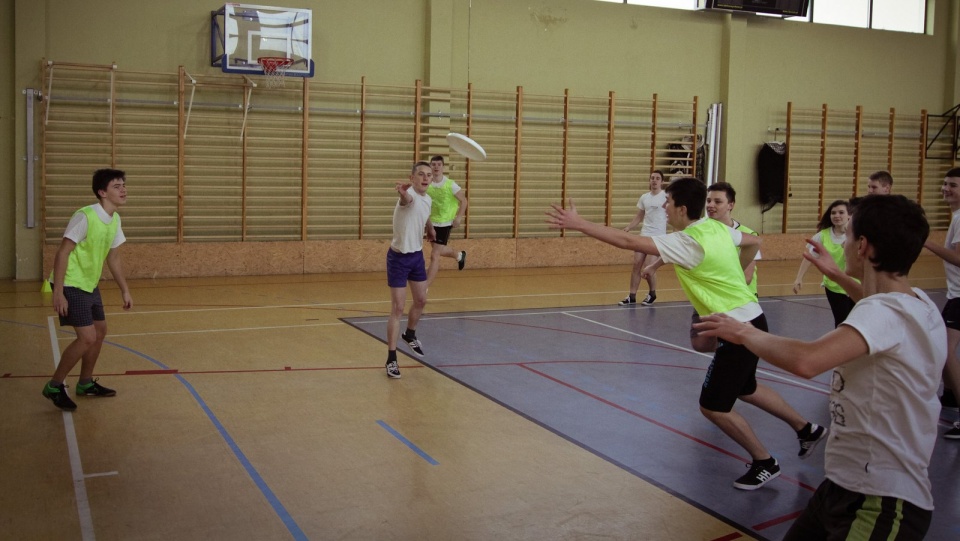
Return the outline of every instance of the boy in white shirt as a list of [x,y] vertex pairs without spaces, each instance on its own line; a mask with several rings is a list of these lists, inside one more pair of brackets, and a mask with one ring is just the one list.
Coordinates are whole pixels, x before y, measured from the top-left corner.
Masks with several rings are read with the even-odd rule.
[[[624,231],[628,232],[638,225],[642,223],[640,235],[649,237],[666,234],[667,221],[663,206],[666,200],[666,195],[662,188],[663,182],[663,171],[655,170],[649,175],[649,192],[643,194],[638,201],[637,206],[638,210],[631,223],[624,227]],[[657,257],[650,257],[648,262],[648,255],[642,252],[635,252],[630,285],[629,295],[617,304],[621,306],[629,306],[637,303],[636,298],[641,279],[646,279],[648,286],[649,292],[640,304],[646,306],[653,304],[656,299],[656,279],[655,268],[650,272],[645,274],[642,270],[655,264]]]
[[[922,539],[929,528],[933,507],[928,467],[936,439],[940,406],[936,394],[946,355],[946,329],[936,306],[922,290],[910,287],[908,273],[926,242],[930,229],[920,206],[900,195],[873,195],[864,197],[855,208],[844,246],[847,274],[862,281],[863,297],[837,329],[812,342],[771,335],[722,315],[707,316],[696,326],[701,333],[744,345],[770,363],[799,376],[811,378],[830,369],[833,373],[829,408],[833,422],[825,453],[826,477],[784,539],[791,541],[839,539],[896,539],[900,541]],[[804,254],[805,258],[826,273],[834,267],[830,258]],[[814,245],[823,254],[823,245]]]
[[435,231],[429,219],[432,201],[427,191],[432,179],[432,171],[429,163],[420,161],[413,166],[408,183],[396,183],[396,190],[399,195],[393,214],[393,237],[387,253],[386,264],[388,284],[391,291],[391,311],[387,324],[388,357],[385,368],[388,377],[397,379],[401,377],[396,354],[401,318],[404,311],[408,283],[413,297],[413,303],[408,313],[407,328],[402,337],[413,353],[420,357],[424,356],[422,346],[416,335],[416,327],[426,303],[427,289],[427,275],[423,253],[423,239],[425,232],[428,240],[435,239]]

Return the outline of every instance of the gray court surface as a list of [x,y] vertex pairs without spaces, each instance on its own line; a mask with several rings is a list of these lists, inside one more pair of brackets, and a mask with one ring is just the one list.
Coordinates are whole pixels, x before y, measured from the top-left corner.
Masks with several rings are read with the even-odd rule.
[[[745,416],[768,449],[780,462],[783,474],[762,489],[750,492],[734,489],[731,482],[745,472],[749,455],[700,414],[697,401],[710,356],[690,350],[688,333],[692,308],[688,303],[659,303],[649,307],[621,307],[607,306],[484,312],[425,314],[416,331],[427,355],[418,360],[400,343],[401,367],[419,361],[604,459],[760,539],[780,539],[823,478],[823,445],[807,460],[799,460],[796,435],[785,423],[746,403],[738,403],[735,409]],[[936,509],[928,539],[960,539],[960,442],[939,439],[930,466]],[[824,296],[764,298],[761,302],[773,333],[805,339],[815,338],[832,329],[832,317]],[[805,381],[761,361],[757,378],[777,391],[808,420],[829,426],[827,407],[829,374]],[[383,317],[347,319],[347,323],[385,342],[386,321]],[[945,410],[941,416],[941,433],[957,418],[955,411]],[[942,306],[945,292],[933,290],[929,295]]]

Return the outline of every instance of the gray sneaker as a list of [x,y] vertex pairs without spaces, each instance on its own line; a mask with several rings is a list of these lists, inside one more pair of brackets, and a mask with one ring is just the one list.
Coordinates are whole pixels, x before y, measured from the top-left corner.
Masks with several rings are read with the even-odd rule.
[[388,361],[386,364],[386,373],[388,377],[393,379],[397,379],[401,378],[400,370],[396,361]]

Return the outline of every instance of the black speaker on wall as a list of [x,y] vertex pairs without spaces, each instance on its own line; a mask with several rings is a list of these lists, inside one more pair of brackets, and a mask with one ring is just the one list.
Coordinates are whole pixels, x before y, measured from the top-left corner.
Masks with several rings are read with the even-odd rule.
[[786,144],[779,142],[767,142],[762,145],[758,154],[757,163],[757,169],[759,184],[759,195],[763,213],[773,208],[777,203],[784,203],[785,189]]

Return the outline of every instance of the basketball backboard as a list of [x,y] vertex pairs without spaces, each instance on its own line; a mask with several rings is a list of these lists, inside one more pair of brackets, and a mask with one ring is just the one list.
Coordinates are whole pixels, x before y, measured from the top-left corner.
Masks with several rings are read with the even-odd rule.
[[262,57],[282,57],[291,59],[292,63],[285,71],[286,76],[312,77],[314,73],[314,63],[311,56],[312,35],[311,31],[312,9],[303,9],[228,3],[218,10],[211,12],[211,64],[227,73],[252,74],[263,74],[264,70],[258,59]]

